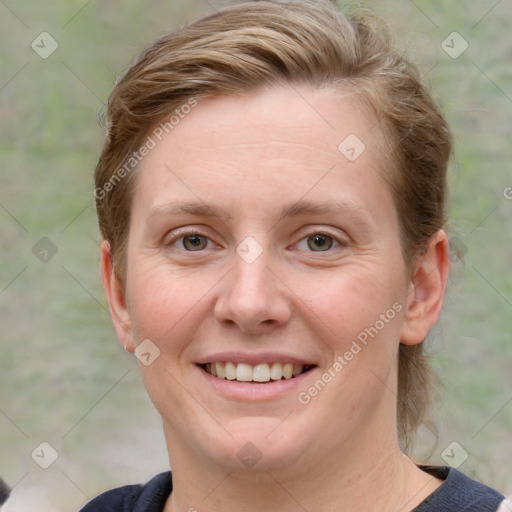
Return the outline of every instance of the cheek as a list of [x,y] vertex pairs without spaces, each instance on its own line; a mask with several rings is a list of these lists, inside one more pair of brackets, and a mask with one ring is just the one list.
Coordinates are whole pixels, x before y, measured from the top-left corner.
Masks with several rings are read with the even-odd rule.
[[175,270],[171,271],[170,267],[156,263],[146,263],[137,267],[133,265],[127,288],[128,306],[132,323],[132,328],[137,341],[148,338],[158,345],[175,342],[183,338],[178,334],[195,323],[192,319],[199,314],[203,314],[208,301],[208,293],[214,285],[208,277],[192,277],[185,272]]
[[[399,309],[403,309],[403,287],[396,279],[384,272],[379,271],[377,267],[370,269],[366,266],[358,265],[352,265],[322,278],[312,277],[306,281],[303,276],[301,284],[297,290],[303,301],[325,326],[330,333],[330,337],[335,339],[337,344],[345,345],[347,342],[355,339],[368,328],[377,323],[378,330],[394,331],[398,332],[401,318]],[[385,321],[385,329],[381,324]],[[384,315],[383,321],[380,315]]]
[[320,281],[311,279],[302,289],[310,291],[304,296],[304,303],[308,305],[310,324],[315,320],[323,343],[329,346],[333,362],[323,372],[313,387],[302,389],[302,399],[315,404],[315,414],[326,414],[331,418],[332,411],[337,411],[332,416],[336,418],[333,424],[333,437],[343,422],[348,429],[355,425],[374,409],[387,391],[394,388],[400,332],[404,314],[403,293],[404,284],[377,265],[370,270],[370,265],[353,265]]

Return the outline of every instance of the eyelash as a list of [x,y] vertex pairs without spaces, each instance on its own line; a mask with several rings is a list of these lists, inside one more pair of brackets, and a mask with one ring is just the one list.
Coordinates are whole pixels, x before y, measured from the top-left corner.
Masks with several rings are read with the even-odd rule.
[[[314,230],[308,233],[299,240],[294,246],[303,241],[307,241],[308,238],[317,235],[325,235],[331,238],[337,246],[330,248],[325,251],[308,251],[312,253],[328,253],[334,250],[348,246],[348,241],[324,229],[320,229],[318,230]],[[172,238],[165,242],[165,245],[170,246],[183,239],[184,237],[196,235],[206,238],[209,242],[213,242],[210,237],[199,230],[194,230],[178,231]],[[205,250],[205,248],[197,251],[188,251],[182,247],[180,249],[186,252],[201,252]]]

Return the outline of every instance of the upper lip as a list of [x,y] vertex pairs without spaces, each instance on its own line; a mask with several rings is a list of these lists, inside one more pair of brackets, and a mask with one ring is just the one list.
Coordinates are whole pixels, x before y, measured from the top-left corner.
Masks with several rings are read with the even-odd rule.
[[268,352],[256,353],[228,352],[223,352],[205,356],[196,361],[196,364],[201,365],[216,362],[228,362],[249,364],[254,366],[259,364],[268,363],[266,364],[277,363],[287,363],[307,365],[316,365],[314,361],[291,355],[288,355],[280,353],[272,353]]

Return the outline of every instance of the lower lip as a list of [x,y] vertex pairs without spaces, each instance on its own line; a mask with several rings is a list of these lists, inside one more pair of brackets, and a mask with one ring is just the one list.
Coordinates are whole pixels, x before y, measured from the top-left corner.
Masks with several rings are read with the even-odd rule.
[[265,383],[245,382],[241,382],[234,380],[221,379],[210,374],[197,365],[198,371],[206,381],[214,390],[228,398],[246,401],[264,401],[274,399],[293,392],[298,392],[299,386],[303,385],[305,380],[316,370],[316,367],[291,379],[283,379],[276,381],[270,381]]

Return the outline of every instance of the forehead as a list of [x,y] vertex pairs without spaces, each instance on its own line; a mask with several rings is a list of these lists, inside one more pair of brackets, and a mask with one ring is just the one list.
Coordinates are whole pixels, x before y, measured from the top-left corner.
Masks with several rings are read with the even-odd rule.
[[337,187],[336,192],[342,193],[342,184],[350,192],[350,186],[369,191],[385,184],[383,178],[387,161],[378,119],[355,96],[341,90],[332,88],[316,89],[309,87],[287,85],[240,96],[223,96],[203,99],[162,138],[139,165],[135,195],[139,203],[158,205],[177,199],[184,194],[202,200],[201,194],[215,194],[207,199],[221,199],[231,191],[234,199],[237,191],[244,196],[245,205],[264,204],[265,200],[279,201],[286,190],[294,195],[308,194],[308,199]]
[[[304,86],[288,84],[240,95],[218,96],[200,99],[196,108],[179,121],[186,127],[176,126],[173,130],[173,137],[175,145],[185,144],[199,152],[230,146],[231,150],[239,148],[241,154],[252,148],[247,145],[287,142],[307,145],[313,151],[324,150],[330,152],[338,149],[350,159],[354,154],[342,152],[344,148],[339,146],[349,135],[357,150],[370,149],[382,141],[379,120],[358,95],[333,87],[320,89]],[[189,127],[194,122],[194,128]]]

